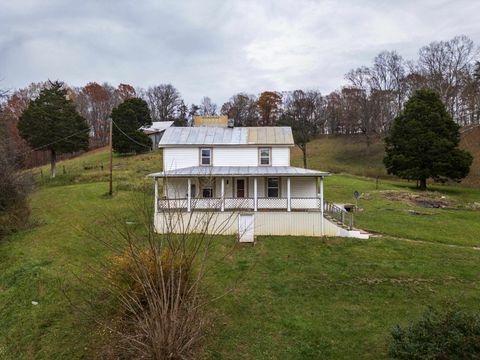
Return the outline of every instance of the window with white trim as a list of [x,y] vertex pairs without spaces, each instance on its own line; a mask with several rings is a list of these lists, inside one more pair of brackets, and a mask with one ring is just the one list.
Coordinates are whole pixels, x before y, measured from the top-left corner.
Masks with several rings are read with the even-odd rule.
[[267,197],[278,198],[280,193],[279,188],[279,178],[277,177],[271,177],[267,178]]
[[271,165],[271,149],[269,148],[259,148],[259,164],[262,166],[267,166]]
[[203,166],[208,166],[212,165],[212,149],[210,148],[201,148],[200,151],[200,164]]

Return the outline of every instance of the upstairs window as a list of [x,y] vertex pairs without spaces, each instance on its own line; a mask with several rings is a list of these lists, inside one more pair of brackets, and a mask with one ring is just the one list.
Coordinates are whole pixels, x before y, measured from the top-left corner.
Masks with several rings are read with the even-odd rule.
[[208,166],[212,165],[212,149],[210,148],[201,148],[200,151],[200,164],[203,166]]
[[280,194],[279,187],[279,178],[277,177],[270,177],[268,178],[267,179],[267,197],[271,197],[275,198],[279,197],[279,192]]
[[267,166],[271,165],[271,149],[269,148],[260,148],[259,151],[259,162],[261,166]]

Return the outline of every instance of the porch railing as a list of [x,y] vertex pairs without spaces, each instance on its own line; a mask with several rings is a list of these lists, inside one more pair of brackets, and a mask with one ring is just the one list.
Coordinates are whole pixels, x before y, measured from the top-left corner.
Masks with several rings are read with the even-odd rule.
[[[313,210],[320,211],[321,201],[319,198],[309,197],[290,197],[290,206],[291,210]],[[288,198],[275,198],[257,197],[257,210],[288,210]],[[255,210],[255,198],[225,198],[223,201],[223,208],[226,210],[236,210],[240,209],[245,210]],[[222,198],[191,198],[191,209],[193,210],[197,209],[201,210],[208,209],[213,209],[220,210],[222,207]],[[173,199],[158,199],[158,209],[167,209],[184,210],[188,209],[188,198],[175,198]]]
[[347,227],[351,230],[353,226],[353,212],[349,212],[347,211],[343,208],[335,204],[329,202],[325,202],[324,207],[324,213],[330,217],[337,222]]

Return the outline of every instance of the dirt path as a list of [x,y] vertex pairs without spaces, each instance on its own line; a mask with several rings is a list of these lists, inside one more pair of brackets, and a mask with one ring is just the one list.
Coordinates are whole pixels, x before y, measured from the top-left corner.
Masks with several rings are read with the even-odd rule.
[[369,238],[374,239],[384,238],[388,240],[394,240],[414,243],[427,244],[439,245],[454,248],[468,249],[473,250],[480,251],[480,247],[450,244],[429,241],[419,240],[405,238],[393,236],[385,234],[372,234],[374,235]]

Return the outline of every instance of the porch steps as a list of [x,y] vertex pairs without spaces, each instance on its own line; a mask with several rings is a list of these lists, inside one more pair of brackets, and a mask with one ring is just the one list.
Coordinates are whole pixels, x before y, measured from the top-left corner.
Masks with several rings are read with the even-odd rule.
[[339,221],[332,217],[326,214],[324,216],[326,220],[333,224],[337,229],[337,236],[342,237],[349,237],[363,239],[369,239],[369,238],[371,234],[366,231],[354,227],[351,229],[346,225],[341,223],[341,221]]

